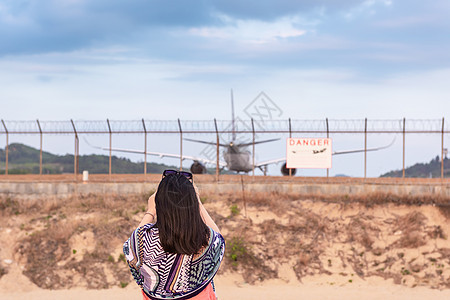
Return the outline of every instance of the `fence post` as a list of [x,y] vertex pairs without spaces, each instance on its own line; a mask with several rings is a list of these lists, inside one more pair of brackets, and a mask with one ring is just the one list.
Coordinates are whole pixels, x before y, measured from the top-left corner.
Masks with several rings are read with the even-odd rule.
[[112,132],[110,124],[109,119],[107,119],[107,123],[109,131],[109,178],[111,181],[112,169]]
[[79,169],[79,140],[75,125],[74,124],[73,120],[72,119],[70,120],[74,131],[75,136],[74,145],[74,171],[75,181],[77,181],[77,177]]
[[406,129],[405,131],[406,120],[407,119],[403,118],[403,163],[402,174],[402,178],[405,178],[405,139]]
[[[329,137],[329,125],[328,118],[326,118],[326,126],[327,136],[327,140]],[[329,178],[329,168],[327,168],[327,178]]]
[[[288,119],[289,125],[289,138],[292,138],[292,133],[291,122],[291,118]],[[293,169],[289,168],[289,177],[293,176],[292,175],[292,170]],[[286,167],[287,165],[287,160],[286,162]]]
[[254,122],[253,118],[251,118],[252,132],[252,165],[252,175],[254,178],[255,172],[255,135]]
[[444,123],[444,116],[442,119],[442,123],[441,140],[441,179],[445,178],[444,177]]
[[364,178],[366,179],[367,161],[367,118],[365,118],[365,123],[364,140]]
[[144,130],[144,163],[144,176],[146,179],[147,171],[147,132],[144,119],[142,117],[142,122]]
[[219,148],[219,136],[217,123],[215,118],[214,117],[214,122],[216,134],[216,180],[218,183],[219,179],[219,157],[220,153]]
[[39,129],[40,135],[40,153],[39,170],[39,175],[42,175],[42,149],[43,135],[41,127],[38,118],[36,121]]
[[180,171],[182,171],[182,163],[183,159],[182,154],[183,146],[182,148],[183,144],[182,140],[183,134],[180,120],[178,117],[178,121],[180,136]]
[[5,123],[3,119],[1,121],[5,130],[6,135],[6,139],[5,156],[5,176],[8,175],[8,166],[9,148],[9,133]]

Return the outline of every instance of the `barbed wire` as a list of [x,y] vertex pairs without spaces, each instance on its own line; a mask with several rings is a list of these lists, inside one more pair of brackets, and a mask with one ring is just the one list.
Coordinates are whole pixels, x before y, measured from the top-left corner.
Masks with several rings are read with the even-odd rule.
[[408,133],[449,133],[450,123],[443,119],[387,119],[383,120],[353,119],[338,119],[294,120],[289,119],[275,120],[244,120],[237,118],[233,124],[230,120],[105,120],[65,120],[59,121],[1,120],[0,133],[21,134],[72,134],[76,133],[91,134],[124,133],[177,133],[181,131],[187,133],[230,133],[234,131],[238,133],[261,133],[359,133],[365,132],[370,133],[400,133],[404,131]]

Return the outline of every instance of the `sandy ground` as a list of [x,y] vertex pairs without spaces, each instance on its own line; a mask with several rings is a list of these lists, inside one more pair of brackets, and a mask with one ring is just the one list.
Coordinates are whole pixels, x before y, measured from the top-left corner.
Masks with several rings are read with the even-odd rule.
[[[340,299],[355,300],[364,299],[368,300],[389,299],[408,299],[412,300],[433,299],[450,299],[450,290],[439,290],[422,287],[409,288],[378,278],[371,278],[367,281],[357,280],[352,283],[345,282],[341,279],[332,277],[310,278],[303,283],[285,283],[278,280],[269,281],[262,284],[250,285],[245,283],[236,275],[223,275],[216,278],[216,290],[219,300],[246,299],[250,300],[273,299]],[[44,290],[34,286],[31,291],[25,291],[17,292],[16,288],[21,289],[12,282],[7,288],[4,280],[0,281],[1,290],[0,299],[5,300],[21,299],[50,300],[62,299],[71,300],[96,300],[100,299],[117,300],[122,299],[135,300],[142,299],[139,289],[135,283],[123,289],[117,288],[98,290],[71,289],[67,290]],[[15,288],[16,292],[12,292]]]

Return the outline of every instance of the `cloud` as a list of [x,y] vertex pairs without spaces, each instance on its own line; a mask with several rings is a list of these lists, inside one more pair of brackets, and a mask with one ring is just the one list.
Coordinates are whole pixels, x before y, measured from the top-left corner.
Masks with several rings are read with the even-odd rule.
[[[46,1],[30,0],[5,0],[0,3],[0,57],[28,54],[68,54],[79,51],[89,53],[91,61],[96,64],[123,63],[132,60],[154,60],[178,63],[223,64],[244,67],[258,64],[262,69],[327,67],[353,69],[365,74],[376,74],[439,65],[446,65],[450,62],[448,14],[450,8],[446,1],[438,1],[428,4],[413,0],[409,2],[381,0],[358,1],[354,0],[339,1],[325,0],[292,1],[284,0],[276,1],[262,0],[256,5],[247,1],[228,0],[208,1],[199,0],[174,2],[159,0],[132,0],[128,1],[110,0],[50,0]],[[110,54],[108,50],[120,52]]]
[[127,36],[137,32],[141,32],[147,28],[187,26],[194,26],[205,23],[214,23],[214,19],[210,15],[210,10],[202,6],[202,1],[178,1],[177,5],[169,6],[166,1],[158,0],[109,1],[101,0],[95,1],[77,0],[65,1],[53,0],[47,1],[25,0],[23,1],[7,1],[0,5],[0,38],[2,42],[0,46],[0,54],[38,53],[60,51],[68,51],[100,44],[106,44],[114,41],[126,44]]
[[312,11],[319,9],[326,9],[332,11],[337,11],[349,8],[364,2],[361,0],[342,0],[338,1],[328,0],[305,0],[301,1],[283,0],[274,1],[272,0],[262,0],[257,2],[234,0],[219,0],[214,2],[216,10],[231,17],[238,19],[243,19],[272,21],[282,17],[297,15],[301,14],[302,15],[308,14]]
[[[250,26],[256,22],[263,24],[274,22],[276,24],[281,19],[298,15],[305,15],[319,8],[342,9],[362,2],[356,0],[334,1],[329,0],[309,1],[290,1],[286,0],[274,1],[265,0],[259,1],[256,6],[254,2],[233,0],[212,2],[203,0],[181,1],[147,0],[132,0],[128,1],[114,0],[50,0],[46,1],[34,0],[5,0],[0,5],[0,55],[11,54],[57,52],[66,51],[115,43],[126,44],[134,41],[129,39],[139,35],[143,38],[147,38],[146,33],[151,32],[160,34],[153,34],[151,38],[156,38],[166,32],[175,29],[203,28],[204,32],[212,30],[206,27],[222,28],[230,25],[220,16],[226,16],[243,24]],[[299,30],[285,30],[278,36],[285,37],[301,34]]]
[[414,16],[407,16],[399,18],[391,19],[386,19],[375,22],[375,25],[380,27],[391,28],[402,28],[422,26],[429,24],[433,24],[435,20],[435,17],[431,15],[427,16],[421,15],[418,15]]
[[266,22],[254,20],[234,20],[228,19],[226,26],[216,27],[207,27],[193,28],[189,29],[189,33],[195,36],[214,39],[225,39],[243,42],[260,44],[275,41],[278,39],[283,39],[299,37],[306,34],[307,30],[296,28],[295,24],[298,18],[283,18],[273,22]]

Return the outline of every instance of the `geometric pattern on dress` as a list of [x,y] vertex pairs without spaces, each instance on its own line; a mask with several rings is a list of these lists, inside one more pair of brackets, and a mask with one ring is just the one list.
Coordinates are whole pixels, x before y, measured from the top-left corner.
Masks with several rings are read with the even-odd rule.
[[[195,295],[201,291],[211,282],[219,267],[224,255],[225,242],[222,236],[210,228],[210,239],[207,248],[200,257],[193,260],[194,255],[188,255],[169,253],[165,252],[162,247],[160,241],[158,228],[153,227],[156,224],[147,224],[134,231],[131,237],[124,245],[124,252],[127,244],[129,253],[135,252],[137,257],[137,264],[129,263],[131,272],[135,280],[151,298],[158,299],[183,299],[191,297]],[[133,256],[128,255],[127,260]]]

